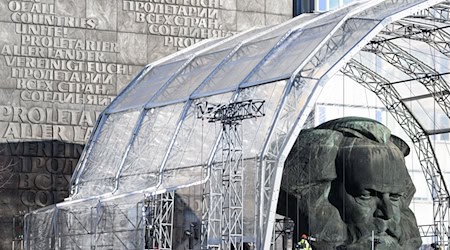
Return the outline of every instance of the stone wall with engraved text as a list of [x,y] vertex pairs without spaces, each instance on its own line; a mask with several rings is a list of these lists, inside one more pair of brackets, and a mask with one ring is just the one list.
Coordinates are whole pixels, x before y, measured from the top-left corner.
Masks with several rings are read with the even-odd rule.
[[11,248],[12,216],[22,211],[28,211],[62,201],[68,194],[70,179],[84,145],[91,135],[93,126],[102,111],[131,80],[144,65],[210,37],[223,37],[259,25],[272,25],[290,19],[292,15],[292,0],[77,0],[0,0],[0,199],[2,203],[0,222],[0,232],[3,236],[0,242],[0,249]]

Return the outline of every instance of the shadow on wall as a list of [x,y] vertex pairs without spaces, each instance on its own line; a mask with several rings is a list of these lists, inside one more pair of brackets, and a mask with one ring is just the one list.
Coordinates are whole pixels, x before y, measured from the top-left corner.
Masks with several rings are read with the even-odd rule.
[[44,207],[62,201],[69,196],[70,180],[79,158],[85,146],[80,144],[66,143],[58,141],[43,141],[31,142],[1,143],[0,147],[0,236],[0,249],[10,249],[14,238],[18,238],[21,230],[20,226],[13,229],[13,220],[14,216]]
[[173,225],[174,225],[173,232],[173,243],[174,249],[200,249],[200,242],[201,234],[200,236],[202,207],[202,185],[182,189],[177,191],[175,197]]

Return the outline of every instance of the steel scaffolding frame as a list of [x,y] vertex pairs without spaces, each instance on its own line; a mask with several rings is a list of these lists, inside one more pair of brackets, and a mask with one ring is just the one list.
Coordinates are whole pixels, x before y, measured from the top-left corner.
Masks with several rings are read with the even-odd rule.
[[334,52],[347,41],[351,38],[351,32],[356,30],[360,27],[355,20],[343,18],[341,21],[342,25],[337,25],[333,31],[321,44],[316,50],[308,56],[287,82],[283,99],[278,108],[275,115],[272,127],[266,141],[259,159],[261,171],[260,182],[260,190],[261,195],[259,207],[257,235],[257,245],[262,249],[269,249],[271,243],[274,224],[275,222],[275,214],[284,165],[284,161],[287,155],[283,155],[287,142],[283,141],[290,133],[296,134],[295,130],[299,130],[298,123],[302,124],[307,119],[307,115],[301,115],[297,117],[299,111],[304,114],[309,112],[311,107],[304,107],[304,111],[298,105],[305,88],[312,88],[311,85],[318,84],[325,79],[316,79],[315,75],[322,64],[335,55]]
[[387,40],[391,40],[401,38],[405,38],[425,42],[432,47],[449,57],[450,52],[450,45],[448,41],[450,40],[450,34],[445,29],[450,27],[450,2],[445,2],[420,11],[408,17],[392,23],[386,26],[381,33],[382,34],[388,37]]
[[224,198],[222,209],[223,213],[222,242],[224,242],[223,249],[234,249],[238,250],[243,249],[243,173],[242,148],[243,132],[241,124],[237,123],[230,123],[228,124],[223,124],[222,143],[222,174],[223,200]]
[[[208,249],[224,249],[243,250],[243,244],[243,170],[243,130],[241,122],[246,119],[255,118],[264,116],[264,101],[258,100],[248,100],[244,101],[233,102],[227,105],[217,105],[209,103],[199,103],[197,106],[197,119],[206,119],[210,122],[221,122],[222,126],[221,139],[221,147],[217,149],[221,151],[221,164],[211,164],[210,177],[207,184],[203,188],[204,193],[202,197],[203,212],[208,214],[202,216],[202,227],[204,231],[202,233],[202,247]],[[205,201],[209,198],[209,202]]]
[[151,249],[172,250],[173,240],[173,223],[174,203],[175,195],[174,190],[170,192],[166,192],[161,194],[149,195],[145,198],[143,210],[143,215],[145,223],[145,235],[146,249]]
[[[314,100],[314,92],[330,78],[332,70],[336,71],[373,37],[377,29],[390,22],[371,17],[369,11],[367,15],[354,16],[350,14],[337,23],[332,32],[322,40],[286,82],[286,86],[280,103],[276,110],[275,115],[261,151],[258,155],[258,168],[259,174],[257,184],[257,227],[256,244],[259,249],[266,249],[271,239],[275,218],[275,211],[286,149],[296,133],[309,109],[307,106],[310,99]],[[240,228],[242,224],[237,221],[234,225],[232,219],[242,213],[242,205],[238,204],[242,199],[233,201],[232,196],[239,198],[238,190],[242,188],[242,179],[237,176],[233,176],[233,172],[223,172],[224,168],[222,164],[212,164],[208,159],[203,174],[203,180],[210,180],[204,187],[203,199],[202,230],[202,241],[206,246],[220,248],[224,235],[227,242],[231,242],[233,227]],[[404,126],[411,126],[411,136],[416,130],[417,141],[415,147],[419,154],[422,154],[421,161],[429,172],[426,176],[439,177],[440,172],[434,171],[433,167],[436,160],[428,138],[427,134],[416,120],[412,120],[418,124],[410,125],[407,121]],[[223,144],[226,140],[233,141],[235,131],[228,131],[228,137],[223,131],[218,137],[209,159],[214,158],[217,150],[222,150],[222,159],[235,158],[229,161],[223,160],[228,165],[242,160],[236,147],[230,143]],[[161,179],[166,166],[167,161],[178,145],[174,144],[177,140],[186,117],[191,115],[191,104],[200,96],[193,93],[189,98],[180,116],[170,144],[159,171]],[[155,225],[165,225],[165,229],[160,229],[158,235],[164,235],[162,241],[171,241],[171,235],[168,230],[173,230],[173,224],[163,222],[161,213],[173,209],[173,197],[171,208],[168,201],[165,206],[156,206],[157,197],[150,202],[154,208],[153,213],[159,213],[151,223]],[[197,52],[188,59],[147,103],[145,110],[160,106],[152,102],[158,95],[162,94],[172,81],[186,68],[193,67],[195,60],[201,53]],[[440,18],[442,22],[449,19],[448,8],[442,4],[425,11],[432,21],[431,16]],[[351,37],[352,31],[361,29],[358,25],[360,20],[362,24],[380,22],[369,29],[368,33],[360,37],[356,34],[359,40],[346,43]],[[219,65],[222,66],[243,48],[252,38],[240,42]],[[244,82],[257,71],[256,67],[235,90],[233,101],[237,100],[244,88],[252,86]],[[449,49],[441,41],[447,38],[442,29],[432,30],[441,37],[435,38],[436,48]],[[392,0],[383,2],[377,7],[380,13],[391,5],[409,4],[412,2]],[[83,159],[89,156],[98,136],[99,130],[95,130],[94,138],[83,155]],[[121,162],[119,169],[115,175],[113,194],[120,185],[119,180],[124,162]],[[436,74],[429,73],[422,76],[431,89]],[[142,112],[128,146],[131,147],[145,112]],[[297,27],[288,31],[287,35],[281,39],[276,48],[294,32],[301,28]],[[420,8],[420,4],[415,4],[419,7],[413,6],[395,13],[396,18],[402,15],[398,13]],[[275,51],[274,47],[257,66],[263,65]],[[441,214],[441,210],[435,210],[434,218],[439,217],[441,222],[446,213]],[[84,164],[75,179],[77,188],[80,183],[79,178],[86,164]],[[236,193],[230,192],[233,178],[239,183],[234,189]],[[389,102],[394,105],[403,105],[405,109],[399,112],[410,112],[400,99],[399,103]],[[105,113],[99,123],[103,125],[110,114]],[[199,86],[203,86],[215,74],[211,73]],[[397,116],[401,118],[415,118],[409,113]],[[442,95],[448,93],[439,91],[432,96]],[[439,227],[436,231],[443,232],[447,230]],[[342,53],[335,53],[340,49],[347,51]],[[124,159],[127,155],[130,148],[126,149]],[[415,39],[416,35],[404,38]],[[215,67],[214,72],[219,71],[220,67]],[[100,195],[94,199],[105,198]],[[215,183],[221,185],[211,185],[211,181]],[[436,181],[432,178],[426,182]],[[432,193],[435,187],[430,186]],[[225,218],[222,213],[229,214]],[[146,71],[151,71],[151,66]],[[234,168],[239,170],[239,165]],[[172,104],[180,100],[174,100]],[[236,238],[235,243],[240,241]],[[442,185],[437,188],[442,189]]]
[[429,20],[435,22],[445,23],[449,23],[450,19],[450,3],[449,1],[445,1],[431,7],[421,10],[413,15],[414,17],[418,17],[423,19],[425,20]]
[[[33,223],[39,223],[44,224],[50,221],[52,226],[47,238],[41,239],[27,239],[27,245],[43,249],[82,249],[94,247],[99,249],[104,248],[118,247],[119,244],[121,249],[135,249],[143,247],[140,240],[143,239],[143,220],[139,213],[142,203],[137,203],[133,206],[127,207],[127,209],[131,209],[135,211],[132,216],[122,210],[121,206],[117,205],[111,206],[106,206],[100,202],[95,205],[73,209],[61,208],[57,208],[52,218],[32,218]],[[119,221],[126,224],[114,224]],[[134,240],[129,240],[131,235]],[[37,215],[31,214],[32,217]]]
[[433,197],[434,241],[443,247],[448,245],[449,207],[449,195],[441,169],[436,159],[435,153],[428,135],[425,130],[403,102],[399,94],[395,88],[388,80],[352,58],[342,69],[341,72],[376,94],[387,109],[412,141],[425,177],[428,186]]
[[429,225],[419,225],[419,231],[422,238],[431,238],[435,237],[435,225],[433,224]]
[[409,17],[393,23],[385,27],[385,29],[380,33],[388,37],[384,40],[392,40],[400,38],[405,38],[419,41],[424,42],[428,44],[435,49],[439,51],[446,56],[450,56],[450,35],[445,29],[450,27],[449,25],[441,26],[435,24],[431,22],[423,23],[423,19],[416,17]]
[[436,102],[442,109],[449,118],[450,116],[450,94],[448,91],[450,87],[439,72],[434,69],[398,46],[387,40],[379,41],[376,38],[375,41],[369,43],[363,50],[364,51],[370,52],[375,54],[401,71],[408,75],[412,76],[411,80],[415,80],[421,83],[431,94]]
[[272,243],[271,248],[275,250],[276,249],[280,249],[278,245],[279,240],[278,240],[281,236],[282,243],[282,247],[280,248],[284,250],[291,249],[293,246],[293,233],[295,225],[294,221],[291,219],[287,217],[280,219],[276,219],[275,222],[273,230]]

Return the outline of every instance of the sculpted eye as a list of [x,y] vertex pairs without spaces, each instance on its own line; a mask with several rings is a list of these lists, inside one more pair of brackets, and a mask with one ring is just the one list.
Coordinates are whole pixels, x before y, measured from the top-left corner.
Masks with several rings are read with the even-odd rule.
[[357,197],[363,200],[370,200],[372,197],[370,193],[365,193],[361,194]]
[[403,194],[390,194],[390,199],[393,201],[399,201],[401,199],[402,195]]

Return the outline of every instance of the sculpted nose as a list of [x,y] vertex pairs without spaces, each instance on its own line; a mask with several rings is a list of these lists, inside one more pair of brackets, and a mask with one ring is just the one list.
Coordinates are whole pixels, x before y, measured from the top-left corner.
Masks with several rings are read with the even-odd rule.
[[390,199],[389,194],[383,194],[380,198],[378,202],[376,211],[375,212],[375,216],[379,218],[381,218],[387,220],[391,219],[393,216],[393,208],[392,203]]

